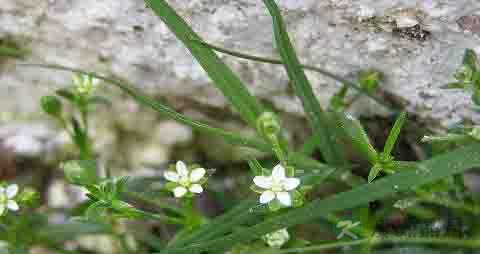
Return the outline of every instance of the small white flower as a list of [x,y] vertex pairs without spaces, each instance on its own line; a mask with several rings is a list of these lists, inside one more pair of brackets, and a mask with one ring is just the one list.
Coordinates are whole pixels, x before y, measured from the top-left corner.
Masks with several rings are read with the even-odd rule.
[[5,188],[0,186],[0,216],[3,215],[7,208],[8,209],[14,211],[20,210],[19,209],[19,207],[17,203],[12,199],[17,195],[18,191],[18,185],[14,184],[10,185]]
[[285,206],[292,206],[292,200],[290,192],[298,187],[300,183],[300,179],[294,177],[290,178],[286,177],[285,168],[280,164],[279,164],[273,168],[271,176],[254,176],[253,182],[259,187],[266,190],[261,193],[260,199],[260,203],[265,204],[270,202],[275,199]]
[[290,238],[290,236],[286,228],[284,228],[277,231],[264,235],[262,238],[270,247],[275,248],[281,248],[284,244],[288,242]]
[[75,74],[73,77],[73,81],[75,86],[76,86],[77,91],[82,94],[88,94],[95,90],[98,85],[99,85],[100,81],[100,80],[93,77],[89,75],[79,74]]
[[165,171],[164,176],[168,181],[179,184],[172,190],[175,197],[179,198],[184,196],[189,192],[194,194],[198,194],[203,192],[203,188],[200,182],[205,175],[207,171],[203,168],[197,168],[189,171],[186,165],[183,161],[178,161],[176,164],[176,172],[172,171]]

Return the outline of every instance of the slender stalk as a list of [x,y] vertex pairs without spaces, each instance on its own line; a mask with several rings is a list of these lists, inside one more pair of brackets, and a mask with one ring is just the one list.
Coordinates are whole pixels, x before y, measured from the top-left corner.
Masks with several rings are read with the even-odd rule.
[[[360,93],[365,95],[381,105],[393,111],[398,111],[393,109],[391,105],[386,104],[383,100],[373,95],[368,93],[362,89],[359,85],[340,76],[322,68],[311,65],[301,64],[300,66],[305,69],[316,72],[333,79],[352,88],[356,90]],[[195,38],[191,38],[191,40],[210,48],[221,53],[227,54],[236,57],[250,60],[260,62],[268,63],[278,65],[284,65],[283,60],[266,57],[253,55],[224,48],[201,40]]]

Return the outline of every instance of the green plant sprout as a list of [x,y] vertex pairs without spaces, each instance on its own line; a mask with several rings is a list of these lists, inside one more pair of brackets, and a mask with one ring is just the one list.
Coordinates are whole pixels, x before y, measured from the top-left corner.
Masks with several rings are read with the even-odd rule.
[[454,75],[456,82],[450,83],[444,87],[447,89],[462,89],[468,91],[472,93],[472,100],[476,105],[480,105],[480,70],[477,57],[475,51],[471,49],[467,49],[465,52],[462,65],[461,66]]
[[[467,170],[480,167],[480,131],[473,125],[444,139],[459,141],[457,145],[423,160],[414,162],[397,160],[392,154],[406,120],[406,112],[399,113],[381,152],[376,150],[360,121],[343,112],[362,95],[379,100],[375,95],[383,79],[383,74],[374,70],[360,71],[356,84],[322,69],[302,64],[290,40],[279,8],[273,0],[262,0],[272,18],[275,44],[281,59],[263,58],[229,50],[205,43],[165,0],[145,0],[147,5],[187,48],[207,73],[215,86],[256,134],[252,137],[214,127],[179,113],[161,102],[154,100],[120,78],[107,76],[88,71],[51,64],[26,64],[18,66],[31,66],[73,72],[73,85],[41,98],[41,109],[67,131],[79,152],[78,159],[64,162],[60,165],[68,182],[83,189],[89,199],[71,211],[76,219],[60,225],[51,225],[47,220],[37,221],[35,216],[22,212],[33,195],[25,190],[19,194],[9,185],[4,185],[0,191],[0,207],[3,213],[0,230],[25,234],[23,239],[0,233],[0,239],[17,253],[28,253],[30,246],[38,245],[59,253],[73,253],[62,245],[80,235],[94,232],[108,234],[122,243],[122,253],[202,254],[221,253],[243,254],[250,253],[303,253],[350,247],[354,253],[371,253],[378,247],[395,248],[399,246],[446,247],[470,251],[480,247],[479,233],[473,229],[461,235],[447,235],[436,238],[425,236],[391,236],[381,234],[380,220],[399,211],[422,221],[432,220],[448,208],[456,219],[471,223],[479,213],[479,202],[467,196],[451,197],[461,187],[465,193],[465,184],[457,179]],[[251,191],[239,185],[239,197],[235,205],[219,216],[211,218],[198,211],[195,205],[197,198],[214,190],[208,185],[212,172],[200,165],[178,161],[164,170],[161,178],[114,177],[110,168],[101,176],[97,153],[93,148],[90,118],[97,104],[112,104],[97,93],[97,86],[111,84],[127,94],[139,104],[189,127],[198,133],[222,138],[232,145],[256,149],[268,155],[268,159],[249,157],[245,159],[251,171],[249,177]],[[251,60],[283,66],[304,109],[312,134],[298,150],[286,139],[286,130],[279,113],[264,107],[259,98],[253,96],[237,75],[216,55],[216,51]],[[313,70],[336,80],[343,85],[332,98],[328,109],[321,107],[304,70]],[[319,228],[358,225],[349,232],[360,239],[327,241],[299,233],[302,224],[308,223]],[[478,67],[473,51],[467,51],[462,70],[456,74],[457,88],[478,90]],[[149,222],[156,226],[173,225],[175,234],[161,240],[150,232],[141,235],[136,229],[118,230],[122,220]],[[358,167],[349,155],[349,146],[368,163],[369,173],[366,178],[356,171]],[[316,195],[327,183],[337,185],[342,182],[343,191],[320,196]],[[138,249],[132,248],[127,242],[130,235],[147,247]],[[359,214],[359,223],[353,223],[347,213]],[[347,100],[349,89],[355,89],[359,92]],[[159,209],[152,209],[139,205],[138,200]],[[383,206],[375,208],[370,207],[372,202],[381,202]],[[146,182],[155,184],[161,188],[152,190]],[[442,140],[431,137],[424,140],[435,142]],[[313,156],[316,149],[320,152],[320,156]]]

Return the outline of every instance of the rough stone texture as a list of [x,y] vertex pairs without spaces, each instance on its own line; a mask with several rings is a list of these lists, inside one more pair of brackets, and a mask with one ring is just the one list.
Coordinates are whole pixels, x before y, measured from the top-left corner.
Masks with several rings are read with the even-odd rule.
[[[457,21],[461,17],[474,14],[480,7],[478,0],[324,0],[279,0],[295,46],[304,62],[322,67],[350,78],[360,69],[377,68],[385,72],[387,79],[383,86],[386,91],[406,102],[408,110],[424,119],[437,120],[446,125],[465,117],[478,122],[480,116],[474,112],[467,93],[461,91],[446,91],[438,88],[451,80],[451,75],[458,66],[465,48],[473,48],[480,52],[477,35],[464,29]],[[0,38],[14,39],[32,50],[29,62],[51,62],[116,74],[155,94],[191,98],[198,102],[218,107],[225,107],[225,100],[211,85],[207,76],[187,51],[140,0],[97,1],[93,0],[0,0]],[[268,56],[277,56],[272,41],[271,20],[260,0],[227,1],[217,0],[169,1],[205,40],[230,48]],[[0,107],[6,112],[29,113],[38,111],[38,97],[57,87],[68,84],[70,75],[16,66],[11,60],[0,69]],[[280,110],[301,114],[302,110],[298,101],[288,93],[288,83],[283,68],[225,57],[230,66],[239,74],[253,93],[272,102]],[[425,42],[398,37],[387,28],[372,29],[367,19],[373,16],[392,19],[403,25],[418,23],[432,34]],[[318,97],[324,105],[339,86],[336,82],[313,73],[308,73]],[[353,108],[358,113],[379,113],[378,107],[366,99]],[[421,14],[413,17],[403,17],[406,8]]]

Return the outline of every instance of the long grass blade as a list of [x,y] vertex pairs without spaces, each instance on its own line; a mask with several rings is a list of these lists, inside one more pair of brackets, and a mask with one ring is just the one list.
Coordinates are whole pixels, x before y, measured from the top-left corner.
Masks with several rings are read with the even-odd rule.
[[271,152],[270,145],[264,142],[261,139],[247,138],[235,133],[226,131],[218,128],[211,127],[201,122],[192,119],[176,112],[172,109],[161,103],[143,94],[125,82],[114,78],[106,77],[96,73],[78,69],[52,64],[21,64],[18,66],[26,66],[39,67],[58,70],[66,71],[88,75],[116,86],[129,95],[139,104],[149,107],[162,114],[180,123],[184,124],[193,128],[193,129],[210,135],[223,137],[226,141],[231,143],[255,148],[267,152]]
[[303,70],[288,36],[278,7],[273,0],[263,0],[272,17],[275,39],[278,49],[284,63],[285,68],[290,79],[293,83],[296,93],[302,102],[306,114],[314,131],[319,133],[321,138],[321,142],[320,146],[322,155],[328,163],[339,165],[346,163],[346,157],[343,151],[343,147],[339,146],[336,139],[338,135],[334,132],[336,130],[328,116],[322,109]]
[[254,127],[258,116],[263,112],[263,108],[256,98],[252,96],[240,80],[224,62],[218,57],[214,51],[201,45],[192,41],[191,39],[202,40],[179,15],[175,11],[165,0],[145,0],[145,2],[168,27],[175,35],[188,49],[212,80],[215,86],[217,87],[240,114],[244,120]]
[[423,169],[423,173],[419,173],[419,170],[407,171],[383,178],[370,184],[366,184],[349,191],[337,194],[331,197],[321,200],[316,200],[308,204],[303,207],[286,212],[268,219],[263,222],[249,228],[238,231],[230,235],[211,241],[194,244],[181,248],[166,249],[161,254],[194,254],[214,250],[220,252],[228,249],[235,245],[245,243],[252,240],[258,239],[265,234],[283,228],[305,223],[318,218],[326,216],[331,213],[354,208],[376,200],[382,199],[397,192],[406,191],[424,184],[430,183],[452,175],[460,173],[472,168],[480,167],[480,144],[476,143],[435,157],[429,160],[421,162],[419,166]]

